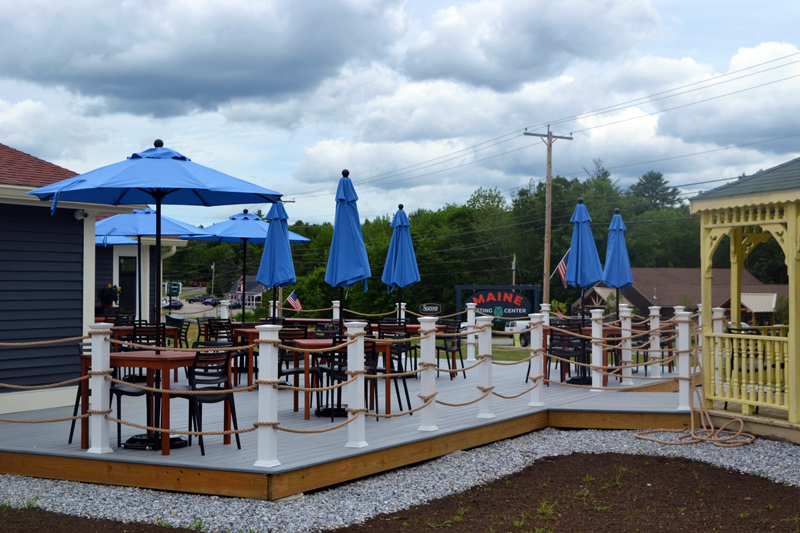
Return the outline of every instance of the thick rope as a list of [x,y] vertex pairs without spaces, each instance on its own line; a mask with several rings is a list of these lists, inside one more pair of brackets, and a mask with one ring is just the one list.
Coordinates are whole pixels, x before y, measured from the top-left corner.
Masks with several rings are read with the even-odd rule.
[[489,388],[477,387],[478,389],[483,391],[483,394],[477,398],[467,402],[461,403],[453,403],[447,402],[440,400],[436,400],[436,403],[446,406],[453,407],[460,407],[470,405],[476,403],[485,398],[492,393],[492,388],[494,387]]
[[88,379],[91,377],[87,375],[55,383],[50,384],[27,386],[10,384],[4,383],[0,383],[0,388],[7,388],[19,390],[40,390],[44,389],[53,388],[78,382]]
[[84,336],[79,336],[41,341],[19,342],[0,342],[0,347],[19,347],[34,346],[58,344],[90,339],[91,335],[86,335]]

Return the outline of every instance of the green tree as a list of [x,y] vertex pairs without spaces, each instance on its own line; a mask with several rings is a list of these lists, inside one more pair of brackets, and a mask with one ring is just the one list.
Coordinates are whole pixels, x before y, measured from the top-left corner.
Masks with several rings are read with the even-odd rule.
[[675,187],[669,187],[661,172],[649,171],[640,178],[628,191],[631,195],[648,203],[651,208],[660,208],[676,206],[680,202],[679,197],[679,190]]

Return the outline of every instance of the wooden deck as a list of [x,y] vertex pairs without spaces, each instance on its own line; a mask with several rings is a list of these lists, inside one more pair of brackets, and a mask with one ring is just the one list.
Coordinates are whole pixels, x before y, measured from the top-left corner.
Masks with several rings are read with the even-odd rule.
[[[659,392],[592,391],[555,385],[543,388],[544,407],[529,408],[530,394],[509,400],[493,397],[494,419],[478,419],[478,403],[463,407],[436,406],[437,432],[419,431],[420,414],[380,420],[366,419],[366,448],[346,448],[347,427],[320,434],[298,434],[279,432],[278,457],[282,465],[271,468],[255,467],[257,443],[256,431],[241,435],[242,449],[237,451],[235,444],[223,445],[221,436],[205,437],[206,456],[201,456],[198,444],[174,450],[168,457],[156,452],[116,448],[116,425],[110,427],[112,454],[94,455],[80,449],[79,423],[72,446],[67,444],[69,422],[42,424],[0,423],[0,473],[241,497],[275,499],[371,475],[547,427],[625,429],[688,428],[689,414],[677,412],[677,393]],[[443,373],[436,381],[438,399],[455,403],[478,398],[476,371],[452,380]],[[292,412],[292,392],[280,391],[279,419],[283,427],[318,430],[332,425],[329,417],[303,421],[302,411]],[[495,392],[508,396],[527,389],[523,381],[527,365],[493,366]],[[256,393],[236,393],[239,428],[248,428],[257,420]],[[143,398],[123,398],[123,418],[132,422],[144,424]],[[9,418],[44,419],[71,415],[72,407],[5,415]],[[221,430],[222,406],[212,405],[204,407],[204,430]],[[172,428],[187,428],[187,401],[172,399]],[[407,380],[414,405],[418,405],[419,380]],[[141,430],[123,426],[123,440]],[[393,393],[393,409],[398,409]]]

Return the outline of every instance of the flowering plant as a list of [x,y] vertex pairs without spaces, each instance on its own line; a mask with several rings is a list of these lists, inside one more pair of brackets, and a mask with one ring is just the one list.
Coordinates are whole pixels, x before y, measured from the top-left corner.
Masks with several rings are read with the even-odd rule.
[[97,290],[97,296],[101,303],[107,304],[114,303],[118,303],[121,290],[121,288],[116,285],[109,284],[102,287]]

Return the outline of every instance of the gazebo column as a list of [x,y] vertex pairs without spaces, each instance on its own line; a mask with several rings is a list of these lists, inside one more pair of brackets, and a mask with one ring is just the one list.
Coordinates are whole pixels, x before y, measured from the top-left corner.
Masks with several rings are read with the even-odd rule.
[[730,322],[741,328],[741,281],[745,255],[743,241],[743,232],[741,226],[736,226],[731,228],[729,233],[730,241],[730,252],[731,274],[730,289],[731,293],[730,306]]
[[800,254],[798,254],[798,239],[799,235],[798,218],[800,211],[798,207],[798,202],[792,202],[786,206],[788,224],[786,228],[785,246],[783,246],[787,268],[789,284],[789,319],[788,342],[788,360],[786,364],[787,372],[786,377],[787,381],[786,388],[788,392],[788,404],[789,410],[788,419],[790,423],[800,423],[800,371],[800,362],[798,358],[798,328],[800,328],[800,291],[798,274],[800,269]]

